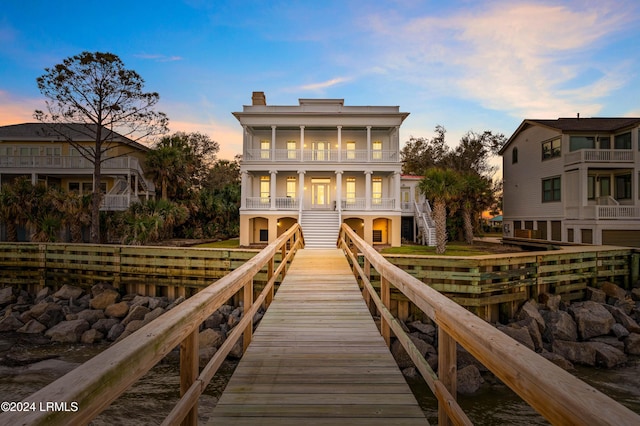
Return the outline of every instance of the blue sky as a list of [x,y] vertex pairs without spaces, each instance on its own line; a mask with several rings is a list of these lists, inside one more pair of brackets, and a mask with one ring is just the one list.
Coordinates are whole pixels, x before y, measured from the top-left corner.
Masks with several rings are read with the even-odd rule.
[[490,130],[510,136],[524,118],[588,117],[593,116],[640,116],[640,2],[633,0],[520,1],[516,0],[474,1],[470,0],[428,1],[406,0],[241,1],[191,0],[176,1],[6,0],[0,9],[0,125],[33,121],[33,109],[45,107],[35,81],[48,68],[81,51],[107,51],[117,54],[128,68],[134,69],[146,80],[145,90],[159,92],[161,99],[158,109],[169,115],[171,131],[204,132],[221,144],[220,158],[231,158],[241,151],[241,128],[231,113],[250,103],[252,91],[264,91],[269,105],[296,105],[299,98],[343,98],[346,105],[398,105],[402,111],[411,113],[402,128],[401,141],[415,137],[431,137],[436,124],[447,128],[447,142],[454,147],[465,132]]

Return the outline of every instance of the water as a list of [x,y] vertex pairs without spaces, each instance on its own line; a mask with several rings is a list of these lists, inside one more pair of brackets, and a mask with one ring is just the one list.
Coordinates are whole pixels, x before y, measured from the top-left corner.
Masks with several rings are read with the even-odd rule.
[[[0,401],[19,401],[66,373],[106,348],[106,344],[89,345],[77,344],[51,344],[47,339],[26,337],[19,335],[0,335],[0,359],[10,355],[43,360],[25,365],[0,365]],[[90,423],[96,426],[156,424],[161,423],[179,398],[179,364],[177,352],[172,352],[94,420]],[[472,422],[479,426],[508,425],[545,425],[549,423],[533,410],[512,391],[497,380],[486,380],[480,391],[471,396],[458,396],[459,403]],[[609,370],[578,367],[574,374],[617,401],[640,414],[640,357],[630,359],[625,367]],[[199,400],[199,424],[205,424],[237,363],[226,361]],[[437,424],[437,403],[423,379],[412,379],[410,384],[430,423]]]

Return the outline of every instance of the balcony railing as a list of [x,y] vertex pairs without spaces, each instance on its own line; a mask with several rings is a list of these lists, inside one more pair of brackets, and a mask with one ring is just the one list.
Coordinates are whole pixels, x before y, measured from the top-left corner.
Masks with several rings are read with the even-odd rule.
[[349,198],[345,199],[342,199],[341,202],[342,210],[364,210],[366,207],[366,202],[365,198]]
[[[5,156],[0,158],[0,168],[41,168],[64,169],[93,169],[93,164],[88,160],[81,156]],[[139,169],[139,163],[137,158],[133,157],[119,157],[105,160],[102,164],[102,170],[115,169]]]
[[[271,197],[246,197],[246,209],[270,209],[271,205]],[[297,198],[289,197],[275,197],[275,208],[279,210],[295,210],[299,208],[299,202]]]
[[583,149],[581,150],[575,151],[565,154],[564,159],[564,165],[585,162],[623,163],[630,163],[634,162],[634,150],[614,149],[615,150],[607,149]]
[[301,152],[300,150],[276,149],[274,154],[271,150],[253,149],[248,149],[244,159],[246,161],[301,161],[302,156],[305,162],[335,162],[339,161],[348,163],[369,162],[399,162],[399,152],[394,150],[374,150],[370,151],[364,150],[343,150],[341,151],[328,149],[322,150],[306,149]]
[[[341,201],[342,210],[366,210],[366,198],[348,198]],[[395,198],[373,198],[371,202],[370,210],[391,210],[395,208]]]
[[608,205],[606,206],[596,206],[596,219],[640,219],[640,207],[636,206],[622,206],[624,205],[612,206]]

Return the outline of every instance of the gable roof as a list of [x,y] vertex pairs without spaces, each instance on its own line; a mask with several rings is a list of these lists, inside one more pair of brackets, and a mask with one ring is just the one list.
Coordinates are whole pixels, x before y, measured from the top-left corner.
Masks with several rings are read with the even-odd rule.
[[611,118],[607,117],[579,118],[540,119],[525,119],[516,130],[500,150],[498,154],[502,154],[504,151],[517,136],[521,132],[532,126],[541,126],[556,130],[561,134],[583,132],[589,133],[598,132],[614,133],[640,125],[640,118],[636,117],[631,117]]
[[[0,126],[0,141],[29,141],[64,142],[68,138],[75,142],[91,142],[95,139],[91,137],[91,133],[95,131],[96,125],[74,124],[66,124],[62,125],[55,131],[47,127],[47,124],[41,123],[25,123],[13,125]],[[102,140],[108,140],[122,143],[143,151],[149,151],[150,148],[116,132],[103,128],[105,132]]]

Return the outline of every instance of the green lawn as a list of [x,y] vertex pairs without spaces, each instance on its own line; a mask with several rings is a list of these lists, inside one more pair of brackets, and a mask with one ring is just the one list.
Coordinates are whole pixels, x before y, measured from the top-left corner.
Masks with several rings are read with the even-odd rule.
[[[459,242],[448,242],[444,256],[471,256],[492,254],[495,253],[483,245],[469,245]],[[382,254],[396,254],[419,255],[436,255],[435,251],[435,247],[431,247],[419,245],[404,245],[400,247],[391,247],[380,250]]]
[[238,248],[239,246],[239,239],[235,238],[235,239],[226,240],[213,242],[209,243],[195,245],[192,247],[201,248]]

